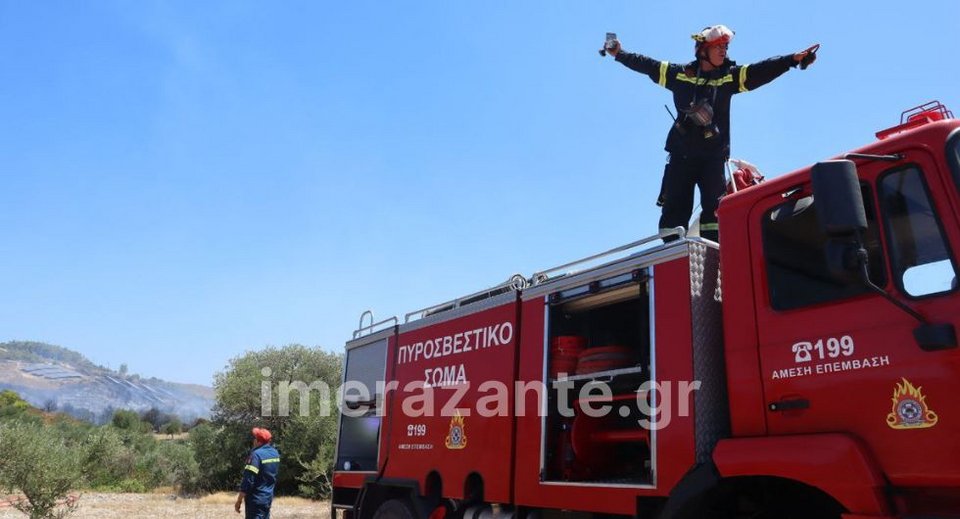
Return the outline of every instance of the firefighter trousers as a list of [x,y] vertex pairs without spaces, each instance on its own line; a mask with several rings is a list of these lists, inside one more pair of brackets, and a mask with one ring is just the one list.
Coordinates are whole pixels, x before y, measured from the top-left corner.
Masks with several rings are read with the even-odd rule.
[[270,519],[270,505],[260,505],[245,501],[245,519]]
[[[700,218],[700,237],[719,242],[719,237],[716,212],[720,197],[725,193],[725,155],[704,155],[671,153],[668,164],[665,168],[658,205],[662,205],[662,212],[659,224],[660,231],[680,227],[686,229],[693,211],[694,187],[699,188],[702,212]],[[676,236],[664,238],[664,241],[674,241]]]

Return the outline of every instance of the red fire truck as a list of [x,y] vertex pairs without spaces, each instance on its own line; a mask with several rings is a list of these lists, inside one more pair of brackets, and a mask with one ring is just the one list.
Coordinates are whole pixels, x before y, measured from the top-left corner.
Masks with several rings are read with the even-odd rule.
[[876,141],[853,152],[727,194],[718,209],[722,246],[676,230],[679,239],[661,244],[659,235],[406,315],[360,327],[346,346],[345,387],[333,478],[333,519],[473,519],[631,516],[646,518],[754,517],[773,518],[960,517],[960,355],[955,330],[960,317],[957,264],[960,253],[960,123],[938,102],[903,113],[901,124],[878,133]]

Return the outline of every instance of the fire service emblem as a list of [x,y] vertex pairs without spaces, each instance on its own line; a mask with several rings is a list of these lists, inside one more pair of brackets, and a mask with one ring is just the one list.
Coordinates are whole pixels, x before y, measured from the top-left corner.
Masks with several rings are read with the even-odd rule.
[[458,411],[455,416],[451,419],[448,435],[446,436],[445,443],[446,448],[451,449],[464,449],[467,444],[467,437],[465,433],[465,421]]
[[934,411],[930,410],[926,402],[926,397],[922,393],[922,387],[915,387],[906,379],[902,377],[902,383],[897,383],[892,399],[892,411],[887,415],[886,422],[892,429],[916,429],[933,427],[938,421],[938,416]]

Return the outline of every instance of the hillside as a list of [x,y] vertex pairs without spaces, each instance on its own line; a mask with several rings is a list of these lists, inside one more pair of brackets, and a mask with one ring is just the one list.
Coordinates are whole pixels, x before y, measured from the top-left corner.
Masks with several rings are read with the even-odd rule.
[[128,409],[140,411],[156,408],[166,413],[177,415],[187,422],[200,417],[209,417],[214,401],[213,388],[191,384],[174,383],[155,378],[145,379],[135,375],[123,374],[95,364],[81,354],[66,348],[43,343],[15,341],[0,343],[0,390],[11,389],[32,405],[42,409],[62,411],[82,419],[98,422],[108,419],[114,409]]

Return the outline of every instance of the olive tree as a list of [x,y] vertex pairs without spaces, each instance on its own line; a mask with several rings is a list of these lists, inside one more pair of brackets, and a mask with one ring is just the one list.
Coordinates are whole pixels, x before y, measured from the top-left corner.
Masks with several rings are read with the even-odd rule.
[[68,497],[69,491],[78,487],[81,481],[81,457],[78,447],[66,445],[57,430],[39,424],[16,421],[0,422],[0,452],[4,452],[0,474],[0,486],[6,490],[22,493],[23,498],[13,501],[13,506],[33,519],[48,518],[62,518],[75,509],[77,503]]
[[315,497],[324,497],[328,491],[325,481],[331,467],[337,420],[335,398],[341,379],[342,355],[294,344],[278,348],[272,347],[246,353],[230,360],[225,371],[218,373],[215,378],[216,403],[213,412],[212,429],[202,430],[194,444],[198,449],[198,461],[203,472],[206,464],[199,456],[211,439],[210,435],[216,435],[220,449],[210,466],[220,472],[222,489],[237,485],[246,454],[250,447],[250,429],[255,426],[266,427],[273,433],[275,445],[282,455],[277,488],[280,493],[300,493]]

